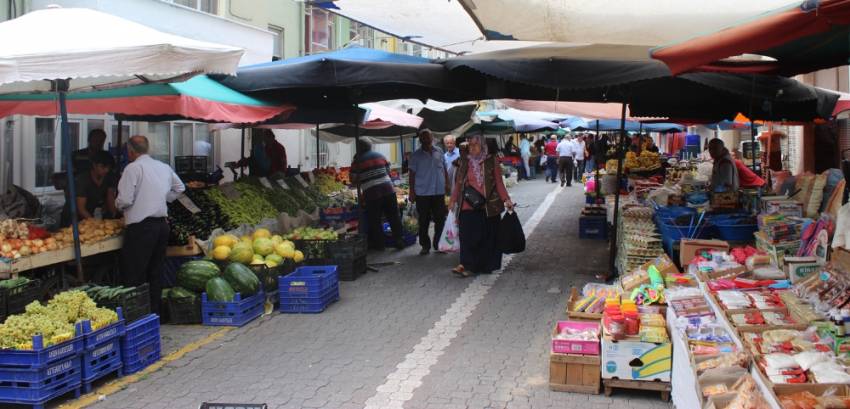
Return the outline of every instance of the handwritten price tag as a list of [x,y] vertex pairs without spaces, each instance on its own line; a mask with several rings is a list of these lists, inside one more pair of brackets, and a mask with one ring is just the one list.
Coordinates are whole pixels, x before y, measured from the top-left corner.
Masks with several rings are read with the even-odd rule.
[[219,187],[222,192],[228,199],[232,200],[236,200],[241,197],[241,193],[237,190],[235,188],[232,184],[224,184]]
[[272,189],[272,186],[268,178],[264,177],[260,177],[259,180],[260,183],[265,187],[269,189]]
[[308,173],[308,178],[311,184],[314,183],[315,183],[315,175],[311,172]]
[[308,186],[307,182],[303,179],[301,175],[299,174],[294,177],[296,181],[297,181],[304,187],[308,187]]
[[179,203],[181,203],[190,213],[195,214],[201,212],[201,210],[189,197],[182,193],[177,199]]
[[279,186],[284,189],[290,189],[290,188],[286,182],[282,179],[277,179],[276,181]]

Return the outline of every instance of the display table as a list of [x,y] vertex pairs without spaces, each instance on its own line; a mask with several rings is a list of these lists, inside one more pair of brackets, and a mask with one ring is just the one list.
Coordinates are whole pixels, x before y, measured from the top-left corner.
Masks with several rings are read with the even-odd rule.
[[[17,277],[18,273],[39,268],[67,262],[74,260],[74,249],[72,246],[61,249],[46,252],[9,261],[0,261],[0,279],[11,278]],[[81,256],[86,257],[118,250],[122,247],[123,240],[123,236],[115,236],[98,242],[81,245]]]

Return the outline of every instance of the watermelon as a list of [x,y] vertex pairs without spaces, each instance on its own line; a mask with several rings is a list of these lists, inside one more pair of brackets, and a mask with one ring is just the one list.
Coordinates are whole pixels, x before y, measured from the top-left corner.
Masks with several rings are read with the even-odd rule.
[[224,278],[232,287],[235,291],[240,293],[244,297],[250,296],[255,294],[259,291],[260,283],[258,278],[250,268],[240,263],[230,263],[225,269],[223,273]]
[[207,300],[218,302],[233,302],[235,295],[235,291],[227,282],[227,281],[220,277],[216,277],[209,280],[206,284],[206,288]]
[[200,292],[205,290],[207,281],[220,275],[221,271],[215,263],[207,260],[194,260],[185,263],[180,267],[176,275],[177,285],[191,291]]

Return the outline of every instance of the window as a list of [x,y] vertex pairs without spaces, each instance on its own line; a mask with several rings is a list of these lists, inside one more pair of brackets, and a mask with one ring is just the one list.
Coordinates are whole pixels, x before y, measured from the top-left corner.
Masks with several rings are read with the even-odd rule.
[[173,125],[172,152],[174,157],[183,156],[191,156],[193,149],[193,125],[190,123],[174,123]]
[[272,61],[276,61],[285,58],[285,33],[284,28],[272,25],[268,25],[268,29],[275,35],[273,40]]
[[310,54],[318,53],[334,49],[333,37],[333,17],[328,11],[311,7],[306,9],[305,14],[305,53]]
[[124,144],[125,144],[131,135],[130,132],[130,125],[122,124],[121,129],[120,136],[119,133],[119,128],[117,124],[113,124],[111,127],[111,136],[109,140],[112,147],[119,147]]
[[368,48],[374,48],[374,30],[370,27],[353,21],[350,23],[349,38],[349,42],[355,44]]
[[214,154],[214,146],[213,135],[209,129],[209,125],[205,124],[195,124],[195,128],[193,148],[193,156],[207,156],[207,166],[208,170],[213,169],[213,164],[215,159]]
[[[100,129],[105,131],[105,120],[101,119],[87,119],[86,122],[86,131],[85,135],[82,140],[72,146],[78,146],[80,149],[88,147],[88,133],[96,129]],[[103,149],[108,149],[109,141],[107,140],[104,145]]]
[[170,164],[170,159],[171,155],[170,148],[170,123],[149,123],[148,127],[149,151],[150,156],[167,164]]
[[218,0],[172,0],[173,3],[197,10],[207,13],[212,14],[218,14]]
[[330,157],[330,153],[329,144],[325,141],[318,141],[319,143],[318,162],[316,159],[316,145],[317,141],[315,137],[306,138],[310,141],[309,144],[307,154],[312,159],[314,167],[326,167],[329,165]]
[[[62,146],[58,123],[55,118],[36,118],[35,123],[36,127],[35,176],[35,187],[48,187],[53,185],[52,180],[53,173],[60,171],[64,171],[66,168],[62,150],[56,148]],[[71,141],[79,141],[80,136],[81,122],[69,122],[69,129]],[[75,146],[72,142],[70,149],[75,150],[79,148],[79,142]]]

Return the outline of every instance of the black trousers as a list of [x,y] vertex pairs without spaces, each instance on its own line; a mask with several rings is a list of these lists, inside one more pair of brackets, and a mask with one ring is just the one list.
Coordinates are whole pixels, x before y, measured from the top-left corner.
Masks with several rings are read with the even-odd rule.
[[[418,218],[419,244],[424,249],[436,248],[443,230],[448,211],[447,208],[444,195],[426,196],[417,196],[415,201]],[[433,220],[435,226],[435,230],[433,241],[429,236],[429,226]]]
[[391,228],[393,241],[399,249],[400,248],[403,234],[403,230],[396,197],[393,193],[377,199],[367,201],[365,207],[368,226],[368,234],[369,248],[382,251],[385,247],[385,240],[383,230],[383,218],[385,217],[389,223]]
[[498,229],[500,217],[496,216],[488,218],[484,210],[462,210],[459,215],[460,261],[466,270],[478,274],[488,274],[501,269],[502,255],[497,246]]
[[573,161],[572,157],[563,156],[559,158],[559,168],[560,180],[563,184],[565,181],[568,186],[571,186],[571,182],[573,178]]
[[169,227],[165,218],[147,218],[140,222],[126,225],[121,255],[121,266],[122,286],[138,286],[148,282],[150,287],[151,309],[153,313],[160,314],[160,308],[162,288],[162,278],[169,233]]

